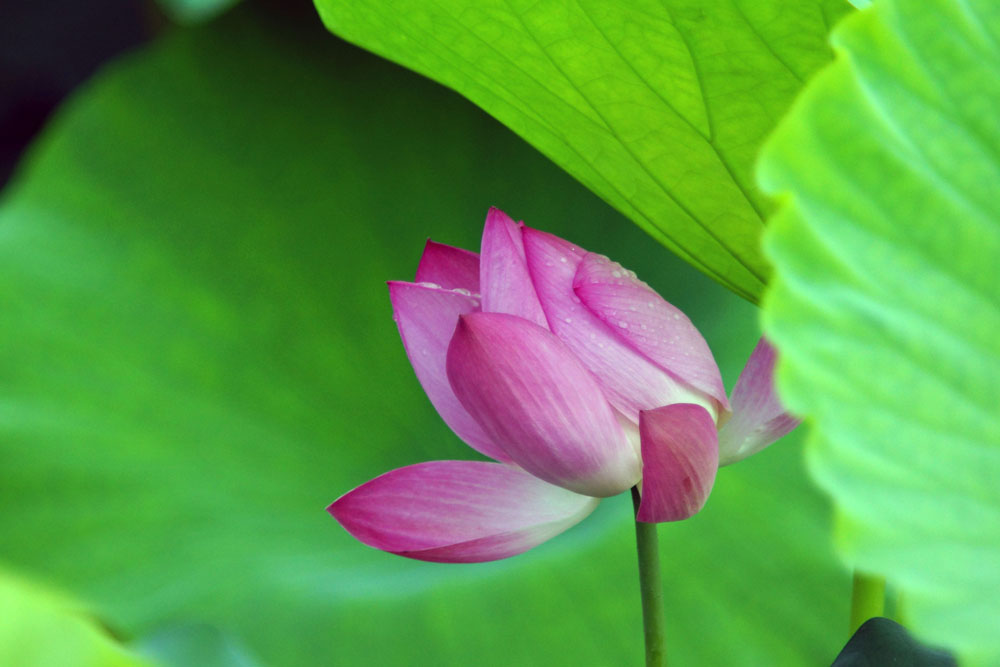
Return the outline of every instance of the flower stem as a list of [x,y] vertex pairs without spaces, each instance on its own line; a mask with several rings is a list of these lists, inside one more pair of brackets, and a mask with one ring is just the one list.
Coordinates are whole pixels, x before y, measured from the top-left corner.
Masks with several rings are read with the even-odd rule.
[[884,615],[886,583],[884,577],[868,574],[855,569],[853,581],[849,633],[849,637],[868,619]]
[[[665,615],[658,546],[657,524],[635,521],[644,634],[646,663],[647,667],[666,667],[665,635]],[[634,511],[638,512],[640,497],[637,486],[631,489]]]

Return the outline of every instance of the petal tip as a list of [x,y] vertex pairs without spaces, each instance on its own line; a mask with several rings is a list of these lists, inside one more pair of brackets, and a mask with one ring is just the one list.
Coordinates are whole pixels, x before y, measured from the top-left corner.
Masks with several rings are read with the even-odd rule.
[[479,257],[477,253],[461,248],[440,243],[428,238],[425,243],[416,271],[414,281],[437,284],[448,289],[460,288],[474,293],[479,291]]
[[[511,557],[545,542],[585,518],[597,504],[596,499],[572,493],[546,483],[513,466],[475,461],[429,461],[390,471],[352,490],[330,505],[328,510],[352,536],[368,546],[393,554],[420,560],[439,562],[482,562]],[[341,502],[351,498],[345,507]]]
[[501,209],[494,205],[489,207],[487,214],[487,219],[496,218],[502,219],[509,220],[513,222],[512,218]]
[[722,465],[729,465],[755,454],[796,428],[801,423],[800,419],[788,413],[776,393],[774,385],[774,368],[777,358],[777,352],[768,340],[763,337],[757,343],[737,381],[731,396],[732,415],[720,430],[720,446]]

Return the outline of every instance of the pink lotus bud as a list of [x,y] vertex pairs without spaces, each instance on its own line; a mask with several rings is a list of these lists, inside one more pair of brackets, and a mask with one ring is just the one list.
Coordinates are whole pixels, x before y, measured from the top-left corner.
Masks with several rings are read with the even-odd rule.
[[343,495],[328,510],[353,535],[370,546],[416,559],[455,562],[495,560],[518,554],[560,533],[589,515],[600,498],[617,494],[641,483],[640,522],[683,520],[699,511],[709,495],[719,463],[733,462],[759,450],[794,427],[797,422],[783,412],[770,386],[774,351],[762,340],[736,385],[731,410],[718,369],[704,340],[688,318],[622,266],[549,234],[525,227],[497,209],[489,210],[480,255],[429,241],[413,282],[389,282],[390,295],[402,340],[420,383],[440,415],[461,439],[496,462],[433,461],[393,470]]

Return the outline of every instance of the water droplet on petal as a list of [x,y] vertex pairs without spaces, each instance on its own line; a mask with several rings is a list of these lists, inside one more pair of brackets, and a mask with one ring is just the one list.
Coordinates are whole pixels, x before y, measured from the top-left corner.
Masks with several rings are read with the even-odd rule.
[[628,324],[626,321],[620,320],[618,322],[618,326],[621,328],[626,329],[628,328]]

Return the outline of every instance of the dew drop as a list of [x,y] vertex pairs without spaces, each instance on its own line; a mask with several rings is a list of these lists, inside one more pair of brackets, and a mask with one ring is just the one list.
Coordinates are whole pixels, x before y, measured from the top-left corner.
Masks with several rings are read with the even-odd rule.
[[561,256],[559,261],[562,263],[567,263],[568,260],[567,259],[565,256]]
[[618,322],[618,326],[623,329],[627,329],[628,328],[628,324],[627,322],[623,320],[619,320]]

